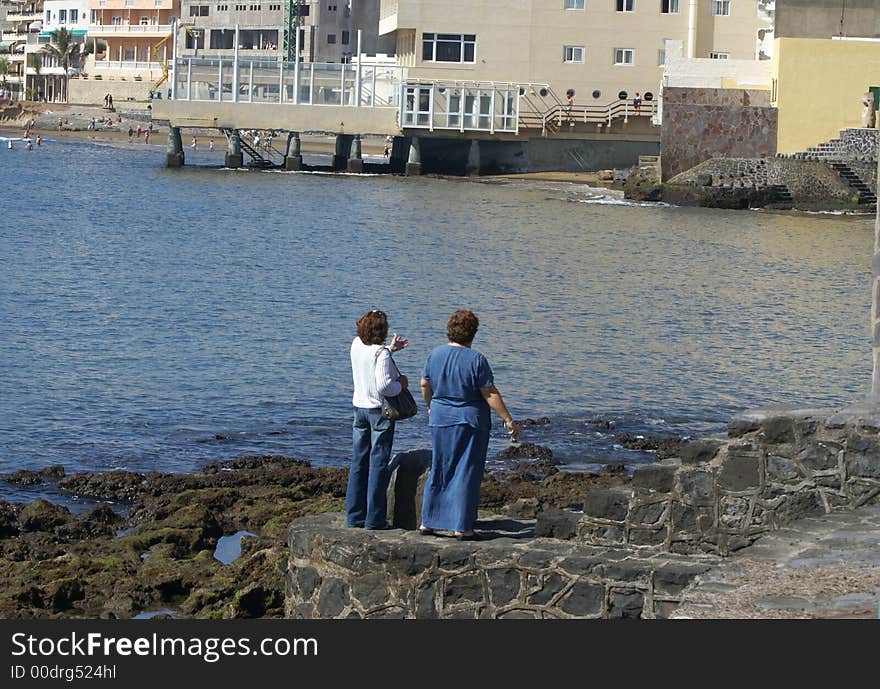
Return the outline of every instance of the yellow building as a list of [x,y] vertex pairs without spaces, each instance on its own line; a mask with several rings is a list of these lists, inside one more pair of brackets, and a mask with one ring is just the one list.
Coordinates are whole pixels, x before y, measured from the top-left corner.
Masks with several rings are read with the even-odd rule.
[[862,127],[862,96],[872,86],[880,87],[880,40],[853,37],[803,38],[782,37],[775,40],[772,76],[772,104],[778,108],[778,128],[777,151],[781,153],[799,152],[837,138],[841,129]]

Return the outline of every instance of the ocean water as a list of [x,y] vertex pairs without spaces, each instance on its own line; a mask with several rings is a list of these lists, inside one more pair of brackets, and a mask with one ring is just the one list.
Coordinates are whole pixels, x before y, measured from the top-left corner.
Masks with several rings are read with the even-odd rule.
[[[250,454],[281,454],[344,467],[350,452],[351,381],[348,351],[359,315],[379,307],[411,345],[395,359],[414,382],[430,348],[445,341],[445,320],[456,307],[472,308],[482,321],[474,346],[485,353],[515,418],[548,416],[552,424],[526,428],[522,439],[549,446],[568,470],[593,470],[610,461],[636,464],[652,457],[616,446],[613,433],[697,435],[722,431],[730,415],[748,407],[779,403],[840,404],[866,395],[870,382],[869,289],[872,217],[802,216],[629,204],[617,195],[579,185],[526,181],[411,178],[222,170],[222,151],[190,151],[184,170],[163,170],[161,148],[117,147],[49,140],[36,150],[0,150],[0,472],[62,464],[70,472],[84,470],[189,471],[207,462]],[[396,450],[430,446],[425,413],[397,425]],[[28,499],[45,490],[0,484],[0,499]],[[496,423],[489,459],[498,468],[506,436]],[[610,432],[590,422],[598,418],[615,422]]]

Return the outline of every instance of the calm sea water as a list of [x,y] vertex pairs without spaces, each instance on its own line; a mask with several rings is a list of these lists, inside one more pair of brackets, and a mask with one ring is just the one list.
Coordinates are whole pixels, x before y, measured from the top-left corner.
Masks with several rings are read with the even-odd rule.
[[[805,216],[632,205],[584,186],[552,183],[365,177],[221,170],[221,152],[187,152],[192,168],[164,171],[160,151],[49,141],[40,150],[0,150],[3,201],[0,210],[0,473],[61,463],[68,471],[113,469],[181,471],[248,453],[280,453],[327,465],[345,465],[350,451],[350,374],[348,350],[356,319],[370,307],[388,311],[392,328],[412,342],[396,359],[414,380],[429,349],[444,341],[444,321],[455,307],[473,308],[482,322],[475,344],[492,362],[497,383],[516,418],[549,416],[552,425],[527,429],[523,439],[547,445],[572,469],[594,469],[607,461],[648,462],[651,456],[624,450],[588,421],[600,417],[616,421],[614,432],[692,435],[720,431],[731,414],[751,406],[778,403],[840,404],[866,394],[870,380],[869,287],[872,218]],[[430,442],[424,415],[399,425],[395,448],[428,447]],[[0,497],[27,499],[36,491],[0,484]],[[492,455],[505,446],[502,429],[495,428]]]

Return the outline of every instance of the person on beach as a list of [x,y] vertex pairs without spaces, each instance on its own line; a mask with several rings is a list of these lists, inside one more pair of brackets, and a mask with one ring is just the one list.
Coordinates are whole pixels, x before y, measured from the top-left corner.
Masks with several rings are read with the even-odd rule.
[[422,372],[420,383],[423,399],[427,403],[432,440],[432,462],[423,493],[420,533],[429,535],[439,531],[451,532],[458,540],[473,540],[476,536],[474,531],[491,427],[490,408],[503,419],[507,433],[514,439],[518,438],[519,430],[494,383],[492,370],[485,356],[471,346],[479,325],[479,318],[470,310],[456,310],[447,321],[448,344],[436,347],[429,353]]
[[151,133],[150,130],[146,130],[144,134],[144,143],[147,144],[149,143],[150,133]]
[[133,128],[129,125],[128,134],[128,138],[130,144],[132,141],[133,136],[134,132]]
[[209,150],[213,151],[214,149],[214,143],[213,139],[210,139],[209,142]]
[[42,139],[40,135],[38,134],[36,137],[35,141],[37,146],[41,146],[42,142]]
[[357,336],[353,339],[350,350],[354,390],[353,451],[346,492],[345,521],[347,527],[373,529],[387,528],[387,491],[390,478],[389,464],[396,423],[383,416],[381,407],[383,396],[395,396],[408,386],[408,379],[399,373],[390,353],[406,348],[408,340],[393,334],[390,344],[384,345],[388,332],[388,321],[385,312],[373,309],[357,320]]
[[140,138],[143,130],[142,129],[141,125],[138,125],[136,129],[136,137],[139,138]]
[[191,146],[192,149],[197,149],[197,137],[194,136],[192,139]]

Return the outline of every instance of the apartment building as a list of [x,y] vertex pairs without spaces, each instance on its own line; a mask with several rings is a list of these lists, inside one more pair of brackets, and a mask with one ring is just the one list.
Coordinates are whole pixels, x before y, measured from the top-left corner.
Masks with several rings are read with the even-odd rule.
[[6,62],[5,73],[0,79],[5,85],[14,100],[25,98],[27,89],[26,47],[29,41],[36,45],[38,35],[43,27],[43,0],[5,0],[2,4],[6,14],[5,19],[0,25],[0,57]]
[[656,95],[661,81],[667,40],[682,41],[688,56],[719,59],[759,59],[760,31],[770,28],[766,13],[759,15],[757,0],[522,0],[514,4],[482,0],[381,0],[379,36],[395,36],[399,62],[408,66],[410,79],[548,83],[558,96],[573,90],[575,103],[603,104],[616,100],[620,92]]
[[393,52],[393,38],[380,40],[378,34],[379,0],[302,0],[298,2],[287,0],[236,2],[209,0],[182,0],[181,16],[183,21],[195,29],[195,37],[188,33],[182,40],[182,55],[233,55],[236,26],[239,31],[239,51],[242,56],[275,58],[283,56],[286,5],[290,3],[290,15],[299,16],[301,55],[305,61],[324,62],[349,62],[357,50],[357,30],[362,30],[362,50],[366,53]]

